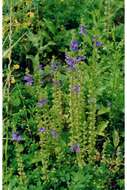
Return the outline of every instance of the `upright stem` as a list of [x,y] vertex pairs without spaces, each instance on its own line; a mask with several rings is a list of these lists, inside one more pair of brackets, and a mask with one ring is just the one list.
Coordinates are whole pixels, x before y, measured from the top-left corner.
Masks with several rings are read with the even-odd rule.
[[[10,86],[11,70],[11,65],[12,61],[11,57],[12,51],[11,46],[12,48],[12,4],[11,0],[10,1],[10,18],[9,29],[10,27],[9,32],[9,50],[10,48],[9,54],[9,58],[8,56],[9,60],[8,69],[7,84],[7,99],[8,105],[6,107],[7,117],[9,117],[9,110],[10,94]],[[8,152],[7,154],[8,150],[8,129],[9,123],[7,123],[6,128],[6,137],[5,152],[5,172],[7,177],[7,168],[8,156]]]
[[97,83],[96,76],[96,49],[95,44],[93,48],[93,53],[91,66],[89,76],[90,74],[89,85],[89,103],[88,110],[89,108],[88,124],[89,138],[88,153],[89,157],[89,161],[92,161],[94,157],[93,157],[95,154],[96,137],[96,130],[95,126],[96,120],[96,81]]

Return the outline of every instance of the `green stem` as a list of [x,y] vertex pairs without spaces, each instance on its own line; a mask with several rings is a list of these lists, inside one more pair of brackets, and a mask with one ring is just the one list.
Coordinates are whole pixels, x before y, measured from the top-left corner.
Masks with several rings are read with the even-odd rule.
[[[11,56],[12,52],[11,48],[12,44],[12,3],[10,0],[10,22],[9,27],[10,25],[9,41],[9,47],[10,45],[9,52],[9,58],[8,71],[9,71],[7,79],[8,79],[7,82],[7,98],[8,106],[6,107],[7,117],[9,117],[9,110],[10,94],[10,85],[11,69],[11,65],[12,61]],[[8,128],[9,124],[7,122],[6,129],[6,136],[5,151],[5,175],[7,178],[7,173],[8,157]],[[6,180],[8,179],[6,178],[5,178]],[[6,183],[7,185],[7,180]]]

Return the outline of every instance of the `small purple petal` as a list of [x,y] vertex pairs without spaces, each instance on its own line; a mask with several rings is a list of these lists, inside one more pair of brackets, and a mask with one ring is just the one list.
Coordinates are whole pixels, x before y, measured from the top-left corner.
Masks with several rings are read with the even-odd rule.
[[31,75],[27,75],[25,76],[24,77],[25,82],[26,81],[33,80]]
[[31,81],[24,83],[29,86],[31,86],[33,82],[34,81]]
[[33,77],[31,75],[27,74],[28,75],[24,76],[24,80],[26,83],[24,84],[28,85],[32,85],[33,81]]
[[39,128],[40,133],[41,132],[45,132],[46,130],[44,127],[43,128]]
[[46,99],[42,99],[38,101],[37,106],[40,107],[45,106],[43,105],[47,104],[48,100]]
[[73,152],[79,153],[80,152],[80,148],[79,144],[75,144],[71,146],[70,151]]
[[69,57],[67,54],[65,57],[66,64],[67,63],[72,69],[75,68],[75,64],[85,60],[86,57],[84,56],[78,56],[75,58]]
[[79,32],[79,34],[86,34],[87,36],[87,31],[86,26],[80,25]]
[[78,51],[78,41],[76,40],[72,40],[74,41],[71,41],[70,49],[73,51]]
[[103,44],[102,42],[97,40],[97,38],[100,36],[93,36],[92,39],[93,42],[95,43],[96,47],[100,47],[104,45]]
[[18,142],[22,140],[21,136],[17,133],[15,132],[13,132],[12,135],[12,139],[13,141],[17,141]]
[[99,41],[96,41],[96,47],[100,47],[103,46],[103,43]]
[[65,59],[66,63],[71,67],[74,68],[76,61],[75,59],[70,57],[67,55],[66,54]]
[[84,56],[77,56],[76,58],[76,62],[80,62],[85,60],[87,58]]

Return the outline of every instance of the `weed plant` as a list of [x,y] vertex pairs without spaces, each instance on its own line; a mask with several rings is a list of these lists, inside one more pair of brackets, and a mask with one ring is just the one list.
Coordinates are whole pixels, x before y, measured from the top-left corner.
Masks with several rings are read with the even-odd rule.
[[119,0],[82,0],[78,1],[66,0],[22,0],[16,1],[12,0],[3,2],[3,189],[8,190],[98,190],[123,190],[124,186],[124,89],[124,39],[123,35],[124,19],[124,9],[123,1]]

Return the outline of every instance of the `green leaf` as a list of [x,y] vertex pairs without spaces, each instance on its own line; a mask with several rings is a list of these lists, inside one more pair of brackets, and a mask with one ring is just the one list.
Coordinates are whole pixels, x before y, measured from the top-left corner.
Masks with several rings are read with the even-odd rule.
[[39,40],[40,40],[38,35],[34,34],[31,32],[29,32],[28,36],[27,34],[29,41],[31,41],[33,45],[37,48],[38,48],[39,44]]
[[121,24],[120,25],[116,27],[116,32],[115,30],[116,34],[116,37],[123,38],[123,32],[124,34],[123,30],[124,32],[124,26],[125,25]]
[[14,107],[15,106],[19,106],[21,103],[20,95],[18,91],[16,90],[15,90],[12,95],[11,101]]
[[88,35],[86,40],[90,46],[91,44],[92,46],[92,42],[90,37]]
[[113,133],[113,143],[116,149],[117,145],[118,146],[120,139],[119,138],[119,134],[117,130],[114,130]]
[[41,47],[40,48],[39,50],[40,52],[45,50],[46,49],[50,46],[54,46],[55,44],[56,43],[51,41],[49,42],[45,45]]
[[16,97],[13,102],[14,107],[15,106],[19,106],[21,103],[21,102],[20,98]]
[[51,33],[55,34],[56,30],[55,25],[50,21],[46,19],[44,19],[44,20],[46,24],[46,25]]
[[100,109],[97,114],[98,116],[101,115],[106,114],[104,113],[109,113],[110,112],[110,108],[108,107],[104,107],[100,108]]
[[108,126],[109,121],[103,121],[99,123],[98,128],[98,133],[97,134],[101,136],[102,136],[106,135],[104,133],[105,128]]
[[32,164],[42,161],[42,155],[38,154],[36,155],[34,155],[31,160],[31,162]]

